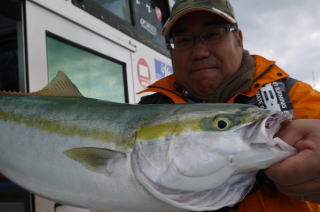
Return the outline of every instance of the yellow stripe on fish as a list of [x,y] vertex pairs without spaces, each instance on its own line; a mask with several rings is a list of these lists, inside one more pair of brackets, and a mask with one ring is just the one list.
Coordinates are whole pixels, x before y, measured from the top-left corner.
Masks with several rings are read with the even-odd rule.
[[131,148],[134,144],[134,137],[130,135],[127,136],[127,139],[125,139],[120,142],[115,140],[115,138],[120,137],[120,133],[84,127],[74,124],[63,123],[63,121],[53,120],[39,119],[39,118],[24,116],[19,114],[15,114],[11,112],[5,112],[0,109],[0,120],[6,121],[10,121],[28,126],[29,127],[36,128],[40,130],[45,131],[52,134],[58,134],[64,136],[77,136],[83,138],[89,138],[96,141],[104,141],[116,144],[118,146],[126,149]]
[[171,135],[179,136],[182,133],[188,131],[199,131],[203,130],[200,127],[199,123],[200,119],[189,119],[185,120],[179,120],[179,122],[169,122],[146,126],[141,127],[137,132],[137,136],[136,139],[139,140],[149,140],[166,137],[166,136]]

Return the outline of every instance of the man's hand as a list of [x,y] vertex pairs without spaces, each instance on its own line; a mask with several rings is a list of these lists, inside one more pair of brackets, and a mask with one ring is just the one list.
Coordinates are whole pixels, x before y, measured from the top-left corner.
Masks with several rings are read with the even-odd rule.
[[293,120],[284,123],[279,131],[276,135],[297,149],[298,153],[272,166],[265,171],[267,175],[275,184],[278,190],[286,195],[291,196],[297,199],[311,201],[316,203],[320,203],[320,120],[312,119],[302,119],[298,120]]

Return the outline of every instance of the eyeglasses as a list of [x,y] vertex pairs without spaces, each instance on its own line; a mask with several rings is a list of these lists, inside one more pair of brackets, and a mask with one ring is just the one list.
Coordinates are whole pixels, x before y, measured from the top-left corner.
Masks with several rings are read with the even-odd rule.
[[173,35],[169,40],[169,44],[172,49],[188,49],[192,48],[195,43],[195,42],[198,38],[203,44],[208,45],[213,45],[220,41],[223,36],[228,32],[230,32],[238,30],[239,29],[235,26],[229,26],[225,27],[214,27],[209,29],[205,32],[199,35],[194,36],[192,35]]

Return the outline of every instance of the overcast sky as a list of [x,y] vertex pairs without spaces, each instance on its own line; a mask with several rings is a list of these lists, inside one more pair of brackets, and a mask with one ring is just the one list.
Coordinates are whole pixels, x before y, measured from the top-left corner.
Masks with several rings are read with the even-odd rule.
[[276,61],[278,65],[293,77],[306,82],[320,90],[320,0],[230,0],[234,8],[236,17],[238,21],[244,37],[244,47],[249,50],[251,54],[259,54],[269,59]]

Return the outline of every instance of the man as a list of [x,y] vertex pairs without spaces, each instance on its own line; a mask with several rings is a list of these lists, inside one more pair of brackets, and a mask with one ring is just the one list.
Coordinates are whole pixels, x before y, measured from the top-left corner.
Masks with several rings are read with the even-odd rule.
[[320,203],[320,119],[320,93],[312,89],[309,85],[291,78],[273,62],[257,55],[251,56],[243,47],[242,33],[238,28],[232,7],[227,0],[178,0],[172,10],[171,16],[163,28],[163,33],[166,37],[173,64],[174,74],[162,79],[148,87],[144,92],[156,92],[156,93],[142,98],[139,104],[163,104],[197,102],[222,102],[252,104],[269,109],[276,109],[292,113],[296,119],[284,124],[277,135],[298,149],[298,154],[274,165],[265,172],[273,182],[273,186],[263,183],[253,191],[241,202],[237,208],[227,209],[231,211],[268,211],[272,212],[295,211],[320,211],[316,203]]

